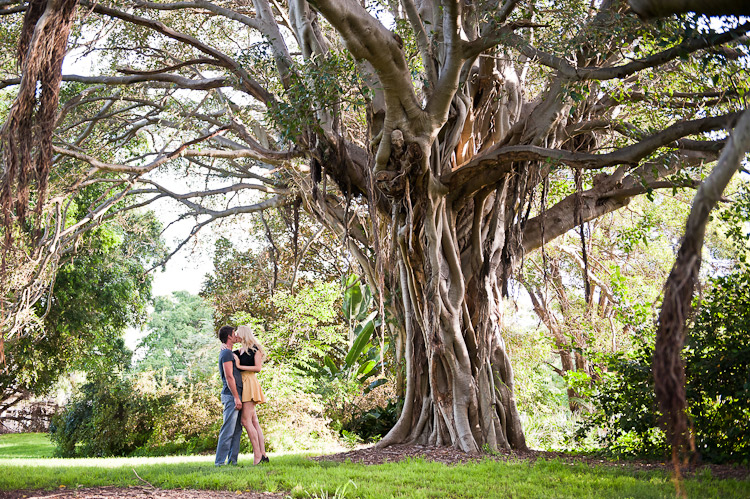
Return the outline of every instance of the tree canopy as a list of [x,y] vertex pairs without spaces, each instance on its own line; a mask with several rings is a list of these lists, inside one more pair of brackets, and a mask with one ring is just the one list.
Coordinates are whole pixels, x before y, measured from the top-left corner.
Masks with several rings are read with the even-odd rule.
[[150,316],[146,329],[147,333],[140,341],[136,349],[139,358],[137,364],[137,370],[162,372],[171,379],[180,378],[184,380],[193,377],[204,376],[215,369],[214,356],[215,336],[213,324],[213,308],[200,297],[184,291],[178,291],[169,296],[158,296],[153,299],[154,309]]
[[[128,2],[81,2],[70,40],[72,54],[101,55],[92,73],[63,73],[58,113],[51,117],[48,104],[35,109],[33,87],[58,88],[44,74],[32,71],[44,47],[27,34],[42,31],[50,19],[72,20],[70,2],[19,2],[3,2],[0,13],[13,24],[1,39],[6,48],[22,47],[20,74],[5,64],[0,88],[19,88],[3,134],[5,236],[39,253],[36,269],[49,265],[52,239],[71,244],[77,233],[113,213],[164,199],[174,200],[195,223],[192,236],[213,221],[288,205],[301,207],[331,231],[352,256],[392,322],[404,354],[407,387],[401,419],[381,444],[413,441],[471,449],[526,446],[513,393],[513,375],[501,331],[504,297],[528,254],[575,228],[581,240],[580,255],[587,276],[587,223],[628,204],[634,196],[700,186],[742,113],[747,88],[747,20],[729,16],[712,22],[693,14],[643,23],[623,0],[498,1],[462,2],[436,0],[362,3],[351,0]],[[107,185],[106,194],[91,204],[87,219],[74,230],[60,229],[51,240],[44,227],[68,227],[62,207],[66,198],[88,183]],[[35,146],[40,158],[37,169],[16,168],[16,144],[27,144],[11,123],[54,125],[53,139]],[[3,299],[16,316],[23,285],[14,287]],[[62,31],[46,37],[59,54]],[[44,282],[43,271],[22,282]],[[178,188],[164,180],[188,179]]]

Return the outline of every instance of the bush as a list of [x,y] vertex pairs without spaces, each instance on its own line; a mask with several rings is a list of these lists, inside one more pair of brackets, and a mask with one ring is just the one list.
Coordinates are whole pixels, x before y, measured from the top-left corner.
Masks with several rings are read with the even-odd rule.
[[[206,380],[195,380],[182,384],[175,384],[162,376],[159,380],[153,373],[145,372],[129,377],[121,378],[111,375],[95,380],[82,386],[77,396],[69,402],[62,412],[54,416],[50,429],[51,438],[56,445],[56,454],[62,457],[87,456],[147,456],[210,453],[215,452],[219,430],[222,420],[222,407],[219,396],[220,386],[216,377]],[[330,420],[325,417],[320,396],[304,391],[310,382],[288,365],[276,365],[269,363],[259,377],[268,402],[258,406],[258,416],[265,435],[267,451],[322,450],[339,444],[337,437],[329,426]],[[241,452],[249,452],[251,448],[248,437],[243,436]]]
[[83,385],[76,397],[69,402],[62,412],[53,417],[50,427],[51,438],[56,446],[56,454],[62,457],[95,456],[160,455],[186,453],[214,452],[217,442],[218,428],[221,423],[222,409],[217,396],[218,388],[207,382],[197,382],[193,385],[177,386],[165,382],[157,383],[152,374],[147,373],[134,378],[123,378],[112,375],[105,375]]
[[78,397],[71,401],[60,414],[53,417],[50,427],[51,439],[56,445],[56,453],[62,457],[85,456],[118,456],[129,455],[148,441],[152,434],[156,424],[156,417],[172,403],[168,396],[159,395],[145,396],[136,392],[128,381],[113,375],[104,375],[82,386]]
[[[222,421],[223,408],[219,398],[220,386],[214,382],[197,380],[183,385],[161,384],[158,389],[161,393],[170,397],[171,403],[156,417],[153,431],[146,444],[137,450],[134,454],[143,455],[164,455],[213,453],[216,449],[219,431]],[[140,391],[147,391],[148,383]]]
[[708,297],[702,306],[692,331],[685,351],[687,382],[687,396],[690,401],[690,411],[696,430],[696,443],[699,451],[705,459],[716,462],[750,460],[750,361],[750,272],[746,271],[716,279]]
[[378,406],[367,410],[357,409],[341,426],[341,434],[345,437],[350,434],[356,435],[365,442],[374,442],[379,440],[391,430],[398,420],[403,406],[403,400],[399,399],[391,399],[383,406]]
[[659,458],[666,458],[668,454],[663,432],[659,428],[659,414],[655,398],[651,365],[654,335],[652,331],[641,331],[634,339],[634,350],[628,353],[619,353],[601,357],[601,362],[606,368],[596,384],[592,400],[596,409],[592,413],[585,415],[578,433],[580,438],[595,428],[599,430],[599,439],[609,452],[619,456],[633,456]]
[[[683,355],[686,368],[686,392],[689,416],[692,421],[696,446],[703,459],[713,462],[747,462],[750,458],[750,365],[750,294],[750,274],[746,271],[715,279],[704,300],[689,335]],[[615,453],[641,456],[666,457],[669,450],[663,432],[659,426],[659,415],[653,389],[653,380],[651,368],[654,340],[653,331],[641,331],[636,350],[626,355],[620,354],[609,358],[607,362],[609,372],[603,376],[595,399],[599,409],[585,424],[580,433],[599,426],[605,430],[601,440]]]

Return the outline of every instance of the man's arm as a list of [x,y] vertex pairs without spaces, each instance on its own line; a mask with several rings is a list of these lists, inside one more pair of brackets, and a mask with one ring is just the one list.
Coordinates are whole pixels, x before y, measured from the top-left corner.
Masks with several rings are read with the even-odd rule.
[[237,391],[236,385],[233,373],[232,361],[222,362],[222,366],[226,380],[228,386],[234,398],[235,404],[236,409],[240,410],[242,407],[242,403]]

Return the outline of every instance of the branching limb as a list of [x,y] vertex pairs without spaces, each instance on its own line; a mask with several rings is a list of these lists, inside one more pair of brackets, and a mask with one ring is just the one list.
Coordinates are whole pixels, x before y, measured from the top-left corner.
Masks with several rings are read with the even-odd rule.
[[240,63],[218,50],[201,42],[192,36],[178,32],[158,21],[135,15],[88,0],[82,0],[81,5],[91,8],[94,12],[148,28],[163,35],[193,47],[207,55],[224,63],[240,79],[241,88],[261,102],[268,104],[275,101],[274,96],[255,80],[251,78]]
[[650,136],[637,143],[606,154],[577,153],[559,149],[549,149],[531,145],[508,146],[498,145],[475,157],[457,169],[444,175],[441,180],[447,185],[452,197],[456,199],[473,194],[488,185],[492,185],[509,172],[513,163],[523,161],[545,161],[583,169],[597,169],[626,164],[636,164],[660,148],[672,145],[677,147],[676,141],[690,135],[730,128],[738,118],[741,113],[730,113],[722,116],[679,122],[656,134]]
[[[627,205],[632,198],[655,189],[663,189],[679,187],[693,187],[696,183],[690,180],[689,185],[662,180],[663,178],[688,165],[702,165],[704,158],[693,158],[689,156],[677,156],[667,165],[659,161],[645,163],[625,176],[628,166],[621,166],[616,172],[596,180],[592,188],[582,193],[581,221],[586,222]],[[573,217],[576,195],[570,195],[546,210],[545,214],[529,219],[524,229],[523,246],[525,253],[542,246],[542,216],[544,216],[544,243],[548,242],[574,228],[577,224]]]

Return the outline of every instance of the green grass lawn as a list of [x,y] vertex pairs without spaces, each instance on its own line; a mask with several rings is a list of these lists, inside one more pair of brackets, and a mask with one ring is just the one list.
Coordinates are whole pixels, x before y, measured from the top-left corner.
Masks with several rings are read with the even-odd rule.
[[[240,455],[240,467],[214,468],[212,456],[175,456],[171,457],[66,459],[50,458],[52,447],[45,435],[0,435],[0,490],[23,489],[49,489],[100,486],[143,486],[145,481],[160,489],[188,488],[285,492],[294,497],[351,497],[374,498],[400,497],[419,498],[487,497],[514,498],[649,498],[674,497],[674,487],[667,475],[660,472],[648,472],[601,466],[573,465],[561,461],[513,462],[498,462],[488,459],[478,463],[451,466],[419,460],[372,466],[348,463],[317,463],[300,454],[271,455],[271,464],[253,468],[251,455]],[[705,475],[683,481],[689,497],[704,498],[716,497],[724,499],[750,497],[750,481],[718,480]]]
[[48,458],[53,457],[54,447],[49,439],[47,434],[37,433],[31,433],[29,434],[10,434],[0,435],[0,459],[17,458]]

